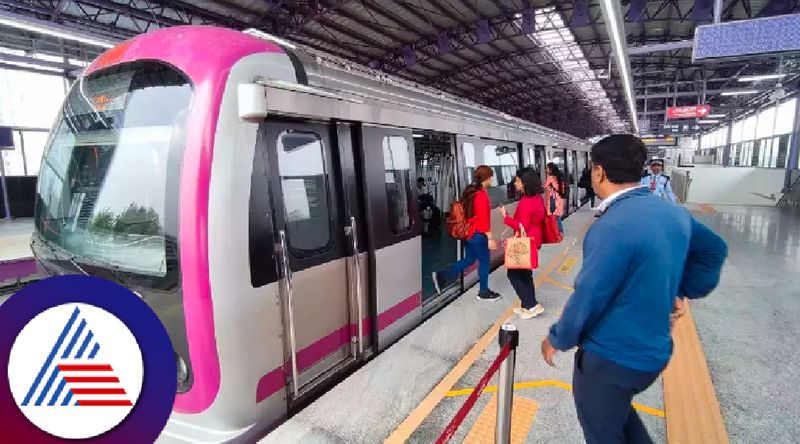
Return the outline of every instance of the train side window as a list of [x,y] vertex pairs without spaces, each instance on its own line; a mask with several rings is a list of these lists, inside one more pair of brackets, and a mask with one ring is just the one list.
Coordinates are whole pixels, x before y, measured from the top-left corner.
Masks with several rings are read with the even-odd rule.
[[465,173],[465,183],[472,183],[475,169],[477,167],[475,159],[475,148],[473,144],[468,142],[462,142],[462,152],[464,157]]
[[278,163],[289,247],[297,257],[307,256],[328,248],[332,241],[331,212],[324,149],[320,135],[313,132],[287,130],[280,134],[277,141]]
[[484,145],[484,163],[493,169],[494,173],[491,186],[487,189],[493,208],[515,198],[516,194],[514,190],[511,186],[519,164],[519,151],[517,147],[508,146]]
[[410,170],[411,155],[406,138],[401,136],[385,136],[382,141],[384,164],[384,172],[390,228],[394,234],[401,234],[410,230],[412,226],[410,212],[411,194],[412,196]]

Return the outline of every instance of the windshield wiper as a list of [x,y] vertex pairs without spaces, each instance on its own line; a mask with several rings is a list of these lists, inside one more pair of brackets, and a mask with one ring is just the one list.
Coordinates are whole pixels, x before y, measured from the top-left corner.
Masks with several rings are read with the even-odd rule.
[[85,275],[89,277],[89,273],[84,270],[78,263],[75,259],[77,257],[73,255],[68,256],[68,261],[76,268]]

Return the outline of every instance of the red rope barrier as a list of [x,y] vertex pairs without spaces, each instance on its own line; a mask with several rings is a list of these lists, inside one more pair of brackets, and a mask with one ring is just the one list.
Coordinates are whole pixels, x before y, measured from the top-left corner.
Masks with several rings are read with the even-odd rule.
[[472,408],[480,395],[488,384],[491,378],[497,371],[502,363],[509,355],[511,348],[511,344],[507,343],[501,350],[499,354],[479,383],[464,403],[464,404],[438,438],[435,444],[443,444],[448,442],[456,432],[468,413]]

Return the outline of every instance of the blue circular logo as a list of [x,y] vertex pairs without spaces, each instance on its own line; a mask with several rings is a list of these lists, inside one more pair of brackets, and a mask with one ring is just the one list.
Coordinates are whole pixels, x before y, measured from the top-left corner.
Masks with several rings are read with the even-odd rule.
[[20,442],[40,442],[141,443],[154,442],[165,426],[173,406],[177,382],[175,357],[168,334],[156,315],[142,299],[125,287],[96,277],[72,275],[49,278],[26,286],[0,306],[0,361],[7,370],[8,378],[0,378],[0,414],[4,431]]

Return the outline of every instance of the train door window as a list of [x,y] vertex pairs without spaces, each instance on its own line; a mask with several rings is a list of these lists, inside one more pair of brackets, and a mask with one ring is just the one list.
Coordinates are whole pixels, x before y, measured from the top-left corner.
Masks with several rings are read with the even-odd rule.
[[394,234],[401,234],[410,230],[412,225],[410,213],[410,206],[412,193],[410,171],[411,153],[405,137],[399,136],[385,136],[382,141],[384,164],[384,171],[390,227]]
[[319,251],[327,249],[332,240],[328,185],[322,141],[319,135],[313,132],[305,132],[288,130],[280,134],[277,143],[278,160],[281,186],[283,198],[289,247],[297,257],[307,256]]
[[487,190],[493,207],[498,206],[514,197],[515,193],[509,196],[509,186],[513,181],[519,162],[517,147],[490,145],[484,145],[484,163],[493,169],[494,173],[492,180],[492,185]]
[[475,156],[475,148],[473,144],[465,141],[462,145],[462,151],[464,159],[465,171],[465,181],[470,184],[473,181],[475,168],[477,167]]

